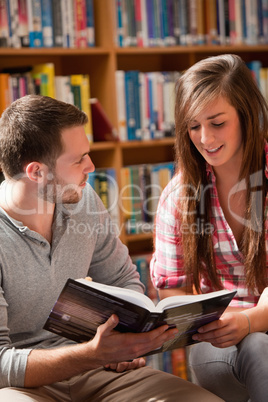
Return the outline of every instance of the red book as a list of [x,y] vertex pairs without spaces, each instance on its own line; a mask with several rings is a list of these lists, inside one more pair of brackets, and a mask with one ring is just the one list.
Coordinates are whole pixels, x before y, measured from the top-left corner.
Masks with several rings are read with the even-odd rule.
[[91,98],[90,101],[92,119],[93,137],[94,142],[105,141],[117,141],[118,139],[117,132],[107,115],[99,100],[96,98]]

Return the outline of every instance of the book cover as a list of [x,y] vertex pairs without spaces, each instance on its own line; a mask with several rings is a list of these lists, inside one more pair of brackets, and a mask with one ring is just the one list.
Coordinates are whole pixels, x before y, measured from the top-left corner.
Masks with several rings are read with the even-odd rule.
[[92,121],[93,136],[94,142],[105,141],[114,141],[118,140],[117,133],[115,128],[104,109],[100,102],[97,98],[92,98],[89,100],[91,109]]
[[235,295],[236,291],[220,291],[207,294],[183,296],[175,296],[164,299],[156,305],[145,295],[132,290],[102,284],[82,279],[76,280],[68,279],[45,324],[44,329],[78,342],[88,341],[93,338],[99,326],[105,322],[113,313],[119,317],[119,323],[115,330],[122,332],[146,332],[166,323],[170,327],[178,327],[179,333],[175,338],[166,342],[162,347],[149,353],[158,353],[163,351],[175,349],[194,343],[192,337],[199,327],[219,318]]

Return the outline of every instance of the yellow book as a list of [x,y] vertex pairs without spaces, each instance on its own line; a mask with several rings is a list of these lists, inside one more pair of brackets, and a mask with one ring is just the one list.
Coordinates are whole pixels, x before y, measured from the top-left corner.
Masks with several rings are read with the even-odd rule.
[[76,74],[70,76],[71,87],[74,97],[74,103],[78,108],[86,113],[88,117],[88,122],[85,126],[85,131],[88,139],[90,143],[93,142],[92,121],[90,103],[89,104],[90,94],[90,84],[89,75]]
[[43,77],[47,76],[46,92],[47,96],[54,98],[55,98],[55,71],[54,64],[52,63],[45,63],[43,64],[39,64],[34,66],[32,72],[33,76],[37,76],[39,74],[43,74]]

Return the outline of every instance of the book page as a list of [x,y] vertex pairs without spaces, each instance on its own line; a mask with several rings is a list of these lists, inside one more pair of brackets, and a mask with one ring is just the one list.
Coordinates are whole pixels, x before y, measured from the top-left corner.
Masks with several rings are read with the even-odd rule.
[[131,289],[123,288],[107,285],[84,279],[77,279],[76,281],[84,284],[90,287],[97,289],[106,293],[117,297],[141,307],[142,307],[150,311],[155,311],[156,309],[154,304],[152,300],[145,295]]
[[164,299],[163,299],[156,305],[157,311],[162,311],[166,308],[176,307],[177,306],[200,301],[204,300],[208,300],[215,297],[219,296],[228,295],[226,294],[234,293],[234,291],[222,290],[218,291],[217,291],[205,294],[191,295],[181,295],[168,297]]

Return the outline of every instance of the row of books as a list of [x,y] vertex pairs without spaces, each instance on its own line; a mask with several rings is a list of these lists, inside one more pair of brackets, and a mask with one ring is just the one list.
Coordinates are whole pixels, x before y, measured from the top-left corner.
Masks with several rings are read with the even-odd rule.
[[[146,365],[154,368],[160,370],[173,374],[185,379],[189,379],[189,375],[187,365],[187,348],[180,348],[174,350],[152,355],[146,357]],[[151,281],[150,274],[150,263],[152,255],[151,253],[141,253],[143,254],[132,255],[131,257],[133,262],[136,266],[139,273],[141,282],[145,285],[145,294],[153,300],[155,304],[159,301],[157,291],[154,287]]]
[[262,62],[258,60],[253,60],[255,61],[248,62],[247,64],[251,71],[253,76],[257,83],[263,95],[267,102],[268,102],[268,67],[263,67],[263,66]]
[[0,74],[0,115],[2,114],[3,110],[11,104],[15,100],[28,94],[39,94],[51,97],[73,104],[88,115],[89,121],[85,127],[86,135],[91,143],[93,139],[91,110],[89,101],[90,97],[90,82],[89,75],[85,74],[76,74],[68,76],[55,76],[54,63],[43,63],[25,69],[25,72],[19,72],[20,69],[11,70],[1,73]]
[[128,71],[116,70],[116,77],[117,104],[118,116],[118,134],[121,141],[155,139],[174,136],[174,115],[175,85],[176,81],[181,74],[178,72],[150,72],[146,73],[135,70]]
[[105,207],[108,211],[111,217],[112,223],[110,230],[117,235],[121,234],[120,233],[120,227],[119,204],[118,200],[119,194],[119,190],[117,182],[116,172],[114,168],[98,168],[93,172],[88,174],[88,182],[100,197]]
[[0,0],[0,47],[12,47],[16,48],[25,47],[39,48],[44,47],[48,48],[53,47],[82,48],[90,47],[95,45],[94,5],[92,0]]
[[121,187],[119,201],[122,213],[126,232],[130,234],[145,233],[149,233],[153,231],[154,219],[160,196],[163,190],[169,182],[174,174],[175,165],[173,161],[164,163],[152,164],[144,164],[128,166],[121,168]]
[[120,47],[136,46],[141,47],[214,44],[219,45],[244,43],[251,45],[262,43],[268,43],[268,0],[262,0],[114,0],[116,11],[116,44]]

